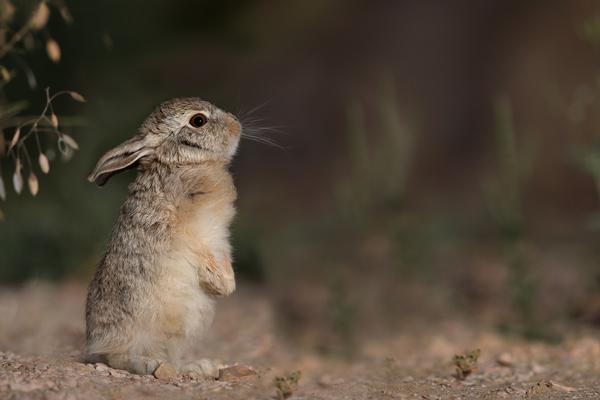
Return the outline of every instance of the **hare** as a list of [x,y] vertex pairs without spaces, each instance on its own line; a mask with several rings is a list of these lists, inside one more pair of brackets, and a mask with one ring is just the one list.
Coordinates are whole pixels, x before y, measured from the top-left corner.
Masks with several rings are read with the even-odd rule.
[[113,174],[136,167],[139,171],[135,180],[129,187],[129,195],[122,206],[104,255],[89,287],[86,309],[86,352],[88,359],[106,362],[109,366],[139,374],[153,374],[161,364],[182,374],[216,375],[218,366],[206,359],[186,364],[181,361],[187,346],[202,335],[212,323],[216,297],[230,295],[236,288],[229,241],[229,225],[235,213],[234,204],[236,192],[228,166],[238,146],[242,128],[236,117],[198,98],[180,98],[164,102],[143,122],[137,134],[101,157],[88,179],[102,187]]

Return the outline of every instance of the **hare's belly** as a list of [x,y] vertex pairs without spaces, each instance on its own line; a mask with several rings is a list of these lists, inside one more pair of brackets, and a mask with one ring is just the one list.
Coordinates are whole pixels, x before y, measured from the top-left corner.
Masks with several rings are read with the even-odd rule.
[[195,268],[182,260],[178,259],[173,259],[164,265],[163,273],[156,287],[156,312],[151,318],[148,329],[152,334],[154,341],[162,346],[171,354],[185,351],[184,345],[189,344],[190,341],[203,335],[211,324],[214,314],[214,301],[200,288]]

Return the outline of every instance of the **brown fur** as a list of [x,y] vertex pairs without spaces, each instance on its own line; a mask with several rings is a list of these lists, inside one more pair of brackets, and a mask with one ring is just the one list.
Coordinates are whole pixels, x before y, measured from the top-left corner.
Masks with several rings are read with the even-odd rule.
[[[187,368],[180,365],[180,357],[188,343],[207,329],[213,317],[215,297],[231,294],[236,289],[227,230],[235,212],[234,205],[236,191],[227,168],[239,141],[241,127],[236,118],[197,98],[169,100],[156,109],[143,123],[138,134],[102,157],[89,179],[101,185],[113,174],[136,165],[140,169],[136,179],[129,187],[129,195],[122,207],[103,258],[90,285],[86,309],[87,354],[92,358],[100,358],[114,367],[141,374],[152,373],[161,363],[168,362],[182,368],[212,374],[205,360]],[[208,124],[196,129],[188,123],[190,117],[199,111],[208,115]]]

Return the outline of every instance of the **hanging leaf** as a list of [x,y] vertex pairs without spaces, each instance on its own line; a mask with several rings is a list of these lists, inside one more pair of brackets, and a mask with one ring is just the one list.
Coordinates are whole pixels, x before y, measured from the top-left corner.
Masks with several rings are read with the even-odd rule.
[[2,177],[0,175],[0,199],[5,200],[6,200],[6,191],[4,181]]
[[75,140],[73,138],[66,134],[62,134],[62,139],[66,145],[67,145],[73,149],[78,151],[79,147]]
[[0,208],[0,221],[4,221],[5,220],[5,216],[3,211]]
[[86,102],[85,98],[79,93],[74,91],[70,91],[69,93],[71,97],[75,100],[79,102],[84,103]]
[[47,157],[44,153],[40,153],[38,158],[38,162],[41,170],[44,174],[48,174],[50,168],[49,163],[49,161]]
[[23,181],[20,170],[17,170],[13,175],[13,186],[16,193],[19,194],[21,193],[23,186]]
[[56,129],[58,128],[59,122],[58,123],[58,118],[55,113],[51,113],[50,118],[51,125]]
[[33,172],[30,172],[28,179],[28,183],[29,189],[32,195],[35,196],[37,195],[39,189],[39,185],[37,177]]
[[20,136],[20,127],[18,127],[15,132],[12,139],[9,147],[9,151],[16,145],[19,140]]
[[53,39],[48,39],[47,43],[46,44],[46,49],[49,59],[57,64],[60,61],[61,57],[61,50],[59,44]]
[[45,27],[49,18],[50,12],[49,8],[43,0],[36,8],[31,17],[30,22],[31,29],[35,31],[38,31]]
[[11,77],[11,75],[8,69],[4,66],[0,66],[0,76],[4,82],[6,82],[10,81]]
[[69,149],[69,148],[65,143],[62,137],[59,137],[59,138],[57,142],[58,148],[61,153],[62,154],[64,155]]
[[0,2],[0,20],[1,20],[6,23],[11,22],[15,14],[16,10],[15,5],[14,7],[10,0],[5,0]]

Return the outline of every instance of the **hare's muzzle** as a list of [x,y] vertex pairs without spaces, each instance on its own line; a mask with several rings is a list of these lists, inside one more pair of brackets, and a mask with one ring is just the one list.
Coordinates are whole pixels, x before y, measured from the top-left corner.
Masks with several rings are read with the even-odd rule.
[[224,121],[228,132],[230,135],[235,137],[240,136],[242,128],[242,127],[239,121],[233,114],[227,113],[226,113]]

